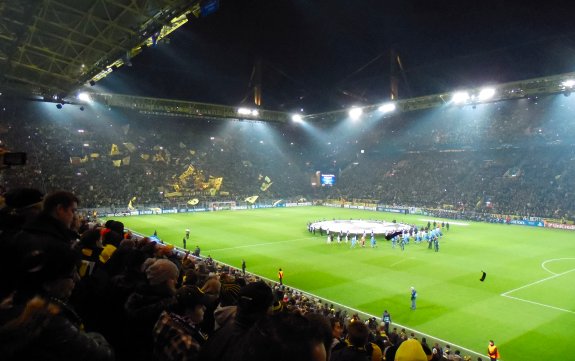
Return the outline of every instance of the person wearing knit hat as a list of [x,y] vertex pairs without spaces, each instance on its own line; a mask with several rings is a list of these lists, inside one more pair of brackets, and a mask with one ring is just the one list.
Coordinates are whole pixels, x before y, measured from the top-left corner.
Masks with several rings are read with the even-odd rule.
[[215,324],[214,329],[216,330],[224,326],[233,322],[237,313],[237,302],[239,297],[240,287],[237,283],[223,283],[221,288],[220,297],[220,301],[218,305],[214,311],[214,316]]
[[427,361],[427,357],[420,343],[415,339],[409,339],[403,342],[402,342],[397,351],[395,355],[395,361]]
[[146,270],[146,276],[150,285],[157,285],[168,282],[173,282],[174,287],[179,275],[179,271],[176,265],[171,261],[167,259],[159,259],[152,263]]
[[193,360],[197,359],[202,345],[207,341],[207,336],[200,330],[199,325],[203,319],[206,306],[210,301],[208,297],[196,286],[184,286],[176,291],[176,303],[169,309],[162,312],[154,327],[154,351],[153,349],[154,359],[161,360]]
[[179,269],[174,263],[167,259],[158,259],[153,261],[145,260],[143,267],[148,282],[137,287],[129,296],[124,305],[125,315],[125,328],[122,351],[127,352],[117,359],[150,360],[154,351],[153,330],[155,325],[163,311],[170,309],[177,303],[176,294],[176,286],[179,274]]

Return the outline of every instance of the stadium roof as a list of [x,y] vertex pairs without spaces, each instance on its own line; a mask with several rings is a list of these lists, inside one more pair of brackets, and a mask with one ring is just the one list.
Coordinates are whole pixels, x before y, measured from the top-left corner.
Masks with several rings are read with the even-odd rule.
[[562,75],[574,71],[574,31],[571,17],[575,3],[564,1],[529,2],[508,0],[460,1],[453,0],[425,1],[409,0],[391,3],[378,0],[363,0],[351,6],[348,0],[335,0],[311,2],[284,0],[9,0],[0,3],[0,94],[40,95],[44,100],[59,101],[91,80],[98,82],[91,90],[101,94],[121,93],[139,99],[179,99],[184,103],[201,104],[230,109],[252,104],[256,87],[263,89],[259,108],[287,113],[322,114],[345,111],[350,105],[371,106],[389,99],[392,80],[397,83],[399,100],[413,109],[445,100],[445,95],[456,89],[472,89],[487,85],[519,83],[521,89],[534,88],[540,93],[561,91]]
[[17,94],[26,96],[35,95],[52,98],[60,98],[68,94],[79,86],[92,80],[97,80],[113,69],[129,62],[152,37],[160,38],[187,21],[187,15],[199,12],[199,0],[139,0],[135,1],[119,0],[9,0],[0,2],[0,92],[7,94]]

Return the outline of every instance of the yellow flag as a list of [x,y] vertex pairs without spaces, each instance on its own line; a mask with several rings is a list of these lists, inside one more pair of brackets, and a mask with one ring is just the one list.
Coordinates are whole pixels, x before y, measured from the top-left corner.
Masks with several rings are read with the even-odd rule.
[[120,160],[112,160],[114,167],[119,167],[121,166],[121,162],[123,161]]
[[260,197],[258,196],[253,196],[246,198],[245,201],[252,204],[256,202],[255,201]]
[[269,187],[273,184],[273,182],[269,183],[264,183],[266,182],[262,183],[261,188],[260,186],[261,191],[267,191]]
[[136,199],[136,197],[131,198],[128,204],[128,208],[130,211],[134,211],[135,209],[135,207],[133,207],[133,203]]
[[130,156],[128,156],[122,159],[122,163],[125,167],[126,166],[130,164]]
[[199,202],[200,201],[196,198],[192,199],[187,202],[189,205],[197,205]]
[[110,149],[110,154],[111,156],[115,155],[119,155],[120,153],[120,152],[117,145],[116,144],[112,144],[111,151]]

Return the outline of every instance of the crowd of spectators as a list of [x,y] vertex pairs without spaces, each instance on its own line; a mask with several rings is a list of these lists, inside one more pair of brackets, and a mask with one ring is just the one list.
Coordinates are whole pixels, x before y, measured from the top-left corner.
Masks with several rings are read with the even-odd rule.
[[5,194],[6,205],[0,212],[0,352],[3,360],[155,360],[270,360],[335,361],[356,359],[410,361],[445,360],[463,360],[458,349],[451,355],[449,345],[427,344],[427,339],[374,318],[360,317],[284,285],[265,281],[247,273],[160,243],[132,235],[120,221],[109,220],[104,224],[78,217],[77,211],[80,201],[72,192],[58,191],[45,196],[36,189],[18,189]]
[[[3,170],[1,174],[5,187],[26,186],[49,191],[62,188],[71,190],[80,196],[87,208],[110,207],[123,208],[135,197],[134,205],[159,206],[184,203],[197,198],[200,202],[217,201],[241,201],[256,195],[266,199],[316,199],[321,198],[370,199],[380,203],[433,208],[442,208],[574,220],[575,195],[570,186],[575,176],[575,132],[569,115],[572,110],[571,97],[556,95],[533,100],[525,99],[466,107],[449,107],[404,113],[380,119],[376,116],[351,124],[346,118],[335,124],[328,122],[305,126],[244,121],[193,119],[141,114],[134,111],[93,106],[83,111],[67,107],[58,111],[40,103],[10,103],[0,115],[0,138],[2,146],[14,151],[28,152],[28,165]],[[330,188],[311,185],[315,171],[336,174],[336,185]],[[195,173],[182,181],[181,177],[192,166]],[[214,187],[209,178],[222,178],[221,185]]]

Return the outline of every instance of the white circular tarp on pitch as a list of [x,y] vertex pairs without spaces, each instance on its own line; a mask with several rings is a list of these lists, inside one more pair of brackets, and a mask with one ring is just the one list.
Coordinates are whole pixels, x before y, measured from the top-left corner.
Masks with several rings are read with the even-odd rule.
[[376,220],[332,220],[330,221],[325,221],[313,222],[310,226],[315,228],[316,230],[323,229],[324,231],[328,230],[332,233],[341,233],[345,234],[348,232],[351,234],[371,234],[372,230],[375,235],[384,235],[404,230],[408,230],[412,227],[405,224]]

